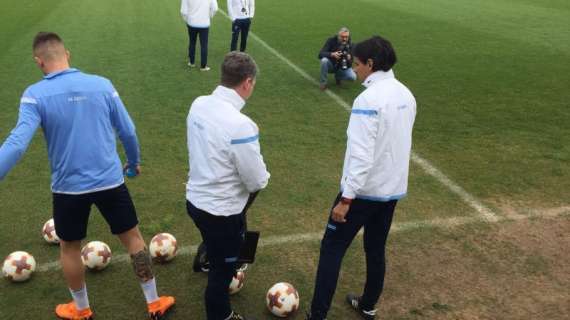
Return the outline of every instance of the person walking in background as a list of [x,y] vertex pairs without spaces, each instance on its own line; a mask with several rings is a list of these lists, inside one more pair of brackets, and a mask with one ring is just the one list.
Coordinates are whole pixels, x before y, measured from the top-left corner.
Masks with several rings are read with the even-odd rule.
[[[55,312],[60,319],[87,320],[93,317],[88,298],[85,280],[85,268],[81,260],[81,240],[85,238],[91,206],[95,204],[109,225],[113,234],[117,235],[129,253],[147,303],[149,318],[160,319],[175,303],[174,297],[158,297],[149,253],[138,227],[137,214],[124,180],[123,170],[127,170],[136,174],[140,173],[140,153],[135,127],[117,92],[110,81],[100,76],[85,74],[69,65],[70,53],[66,49],[61,38],[55,33],[39,32],[33,40],[33,53],[36,64],[44,74],[44,79],[28,87],[21,98],[18,124],[0,148],[0,180],[2,180],[23,155],[38,127],[42,127],[47,144],[48,154],[52,172],[53,216],[57,235],[60,239],[60,262],[73,302],[57,305]],[[115,131],[124,146],[128,163],[123,167],[117,153]]]
[[181,14],[187,26],[189,38],[189,43],[188,54],[189,60],[188,64],[191,68],[195,67],[195,55],[197,38],[199,37],[200,41],[200,71],[209,71],[208,63],[208,45],[209,29],[211,21],[218,9],[217,0],[181,0]]
[[362,319],[375,320],[376,312],[375,306],[383,290],[385,271],[385,247],[397,201],[406,196],[412,143],[412,131],[416,113],[416,101],[409,89],[395,78],[392,67],[396,62],[396,54],[390,42],[383,38],[376,36],[355,45],[354,52],[354,70],[358,78],[366,88],[354,101],[347,130],[348,139],[341,182],[341,190],[335,199],[321,244],[320,256],[316,277],[313,299],[307,320],[322,320],[326,318],[336,287],[342,260],[347,249],[360,229],[364,228],[363,240],[366,257],[366,279],[362,295],[348,294],[346,300],[350,306],[356,310]]
[[241,32],[240,51],[243,52],[246,50],[248,36],[251,24],[255,11],[255,0],[227,0],[227,8],[229,16],[232,22],[232,35],[230,51],[237,51],[237,46],[238,38]]

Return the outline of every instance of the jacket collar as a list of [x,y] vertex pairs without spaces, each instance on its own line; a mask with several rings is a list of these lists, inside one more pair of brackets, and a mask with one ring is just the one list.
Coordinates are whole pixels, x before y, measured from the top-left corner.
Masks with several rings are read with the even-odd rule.
[[369,87],[376,82],[387,79],[395,78],[392,68],[386,72],[382,71],[377,71],[369,75],[362,84],[364,86],[368,88]]
[[69,68],[67,69],[53,72],[48,74],[43,77],[45,79],[52,79],[60,75],[70,73],[79,72],[79,70],[75,68]]
[[212,94],[217,97],[228,102],[233,106],[239,111],[243,108],[245,104],[245,100],[233,89],[218,85]]

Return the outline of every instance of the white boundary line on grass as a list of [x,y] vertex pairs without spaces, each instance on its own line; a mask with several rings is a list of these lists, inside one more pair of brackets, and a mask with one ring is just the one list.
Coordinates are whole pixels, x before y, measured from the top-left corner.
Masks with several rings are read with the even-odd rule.
[[[497,215],[480,201],[456,183],[449,178],[427,160],[418,155],[417,153],[412,151],[412,161],[419,165],[423,170],[445,186],[452,192],[459,196],[466,203],[473,208],[485,219],[491,222],[497,221]],[[315,78],[311,77],[308,73],[292,62],[252,32],[248,34],[266,49],[289,66],[304,78],[315,85],[319,85],[319,83]],[[339,96],[330,90],[326,89],[324,92],[347,111],[351,111],[351,106]],[[227,18],[230,19],[226,12],[222,10],[219,11]]]
[[[546,210],[539,212],[533,212],[527,215],[518,215],[515,217],[499,217],[491,222],[487,219],[483,217],[458,217],[399,223],[393,223],[391,230],[392,233],[397,233],[420,229],[428,227],[431,228],[451,228],[479,222],[484,223],[497,223],[503,221],[516,221],[537,218],[553,218],[567,214],[570,214],[570,206],[563,207]],[[261,238],[259,244],[259,248],[285,244],[302,243],[316,241],[322,238],[324,232],[312,232],[308,233],[296,234],[284,236],[276,236],[265,238]],[[37,272],[44,272],[60,270],[61,268],[59,261],[55,261],[37,266]],[[177,251],[179,256],[191,255],[196,253],[197,249],[196,245],[184,246]],[[120,254],[112,257],[112,264],[129,262],[130,258],[128,254]]]

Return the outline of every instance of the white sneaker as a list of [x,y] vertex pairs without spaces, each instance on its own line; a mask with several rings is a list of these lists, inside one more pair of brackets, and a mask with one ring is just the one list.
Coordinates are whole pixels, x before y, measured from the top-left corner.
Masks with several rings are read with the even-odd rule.
[[197,67],[196,66],[196,65],[189,62],[188,63],[187,65],[191,68]]
[[208,71],[212,69],[208,66],[204,66],[206,67],[200,68],[200,71]]

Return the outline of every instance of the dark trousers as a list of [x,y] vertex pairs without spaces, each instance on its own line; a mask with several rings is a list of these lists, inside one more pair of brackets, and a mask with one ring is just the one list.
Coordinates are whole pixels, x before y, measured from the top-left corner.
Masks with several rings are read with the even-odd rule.
[[[385,246],[397,200],[382,202],[355,199],[351,205],[346,217],[346,223],[338,223],[329,218],[326,230],[321,243],[320,257],[316,277],[315,289],[311,307],[312,319],[325,319],[329,309],[337,284],[341,263],[347,249],[360,229],[364,226],[364,248],[366,256],[366,280],[361,302],[362,309],[372,310],[379,299],[383,288],[385,272]],[[340,193],[334,203],[333,207],[340,201]]]
[[189,44],[188,53],[189,59],[191,64],[195,64],[195,60],[196,42],[199,34],[200,41],[201,67],[203,68],[207,66],[208,46],[208,40],[209,28],[198,28],[187,26],[188,30],[189,38]]
[[231,314],[232,310],[230,305],[228,288],[233,276],[235,275],[236,265],[244,234],[244,224],[242,215],[234,215],[226,217],[212,215],[204,211],[197,208],[187,200],[187,211],[189,215],[193,220],[200,232],[203,240],[207,247],[207,257],[210,263],[210,269],[208,273],[208,283],[205,292],[205,301],[207,317],[208,320],[222,320],[227,318]]
[[240,52],[244,52],[246,48],[248,35],[251,23],[251,19],[247,18],[248,19],[237,19],[233,21],[232,26],[232,34],[231,47],[230,51],[235,51],[237,48],[237,43],[240,32],[241,32]]

